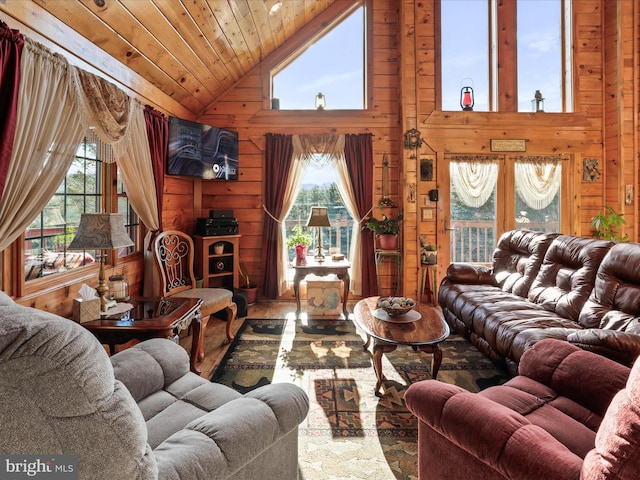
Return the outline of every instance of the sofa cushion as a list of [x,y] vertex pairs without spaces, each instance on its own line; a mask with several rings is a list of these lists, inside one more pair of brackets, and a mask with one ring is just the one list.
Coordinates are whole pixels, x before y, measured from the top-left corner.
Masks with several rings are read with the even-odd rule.
[[547,251],[541,268],[529,292],[528,299],[532,302],[540,305],[544,308],[570,320],[577,321],[581,310],[591,293],[598,268],[605,255],[614,242],[561,235],[555,238]]
[[522,297],[526,297],[543,261],[545,254],[552,241],[558,235],[525,230],[514,230],[506,232],[500,237],[493,255],[492,265],[494,277],[498,285],[506,292],[510,292]]
[[[492,387],[481,392],[479,394],[520,414],[532,424],[540,427],[550,434],[574,453],[582,458],[592,449],[595,439],[595,432],[580,421],[585,418],[590,419],[590,413],[587,409],[567,398],[560,396],[554,391],[532,380],[523,379],[516,377],[517,381],[509,382],[499,387]],[[524,388],[519,388],[524,384]]]
[[595,328],[608,329],[640,334],[640,245],[631,243],[618,243],[612,247],[603,259],[596,277],[593,289],[579,316],[578,322],[588,328]]

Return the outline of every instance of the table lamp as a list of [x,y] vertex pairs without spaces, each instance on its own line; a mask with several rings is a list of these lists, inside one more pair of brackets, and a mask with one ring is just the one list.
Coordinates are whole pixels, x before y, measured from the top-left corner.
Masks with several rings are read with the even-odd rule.
[[117,249],[134,245],[134,243],[129,236],[124,225],[124,220],[122,215],[113,213],[82,213],[79,226],[74,238],[68,247],[69,250],[101,250],[100,256],[100,263],[97,292],[100,298],[101,304],[101,311],[106,312],[110,305],[107,299],[108,286],[105,280],[105,274],[104,267],[106,254],[102,251],[108,249]]
[[312,207],[309,219],[307,223],[308,227],[318,227],[318,239],[317,252],[314,258],[318,263],[324,262],[325,257],[322,250],[322,242],[321,227],[326,227],[331,226],[328,215],[328,207]]

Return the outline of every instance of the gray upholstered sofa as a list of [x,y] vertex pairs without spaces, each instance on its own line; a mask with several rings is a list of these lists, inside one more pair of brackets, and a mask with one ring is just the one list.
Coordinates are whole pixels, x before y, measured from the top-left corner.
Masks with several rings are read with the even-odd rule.
[[306,394],[293,384],[271,384],[243,395],[223,385],[212,383],[190,372],[188,355],[183,348],[169,340],[157,339],[146,341],[109,358],[97,340],[79,324],[46,312],[18,305],[0,291],[0,425],[0,454],[77,454],[80,479],[247,479],[269,478],[283,480],[298,478],[297,454],[298,426],[306,416],[309,404]]

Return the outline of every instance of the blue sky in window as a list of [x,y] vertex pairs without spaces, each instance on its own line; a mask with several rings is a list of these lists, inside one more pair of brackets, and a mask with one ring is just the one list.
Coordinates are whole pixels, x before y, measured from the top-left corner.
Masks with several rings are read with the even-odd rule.
[[362,109],[364,104],[363,72],[364,56],[364,30],[363,9],[359,8],[347,18],[313,44],[308,46],[307,49],[273,78],[273,97],[280,99],[280,109],[315,109],[315,98],[318,92],[322,92],[326,98],[326,109]]
[[539,89],[545,98],[544,106],[546,111],[553,112],[562,112],[561,85],[562,60],[561,37],[561,6],[559,0],[518,0],[518,111],[527,112],[533,111],[531,101],[534,97],[535,91]]
[[461,110],[460,103],[460,92],[463,86],[471,86],[474,91],[474,110],[489,111],[488,54],[488,10],[486,1],[474,0],[443,0],[441,8],[442,22],[442,42],[441,46],[442,76],[442,110]]

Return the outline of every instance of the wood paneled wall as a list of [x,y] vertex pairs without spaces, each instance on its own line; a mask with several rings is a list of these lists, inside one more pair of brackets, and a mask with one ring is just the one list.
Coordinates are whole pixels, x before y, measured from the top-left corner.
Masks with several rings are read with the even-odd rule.
[[639,83],[638,78],[638,56],[639,8],[637,2],[605,2],[603,6],[604,44],[604,70],[605,74],[603,123],[605,151],[603,166],[604,170],[602,180],[604,191],[599,204],[594,205],[596,211],[605,204],[624,214],[627,224],[621,228],[621,233],[625,233],[632,239],[638,239],[638,116]]

